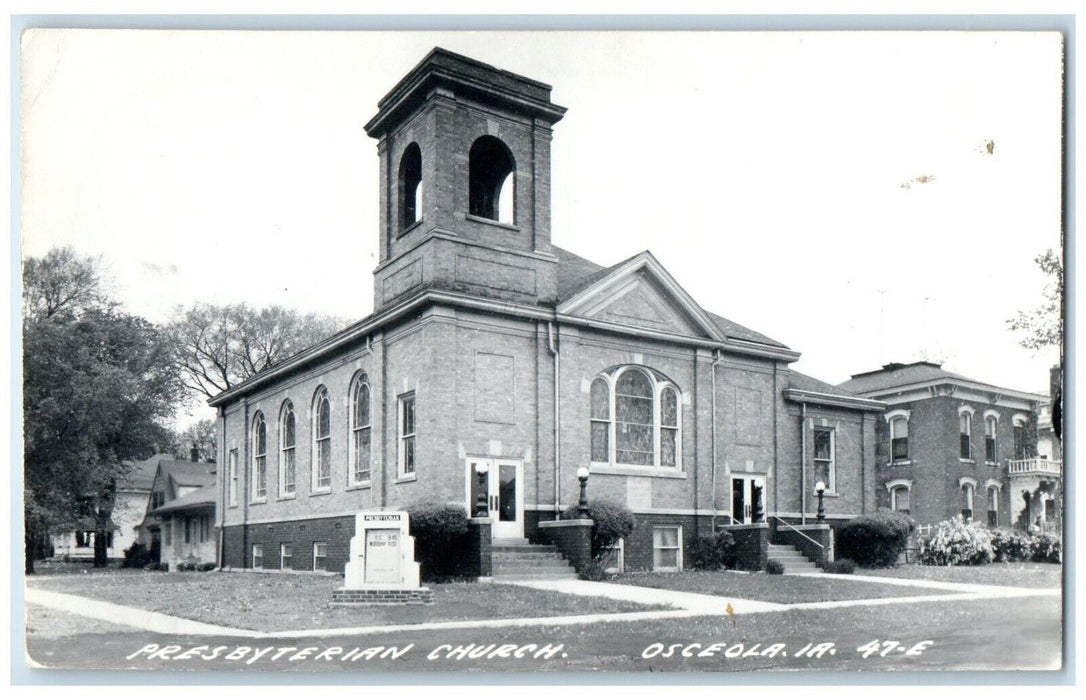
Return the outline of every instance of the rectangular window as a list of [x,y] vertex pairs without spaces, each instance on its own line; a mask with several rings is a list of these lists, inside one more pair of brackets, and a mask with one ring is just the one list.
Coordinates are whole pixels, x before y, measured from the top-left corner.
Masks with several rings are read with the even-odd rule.
[[904,461],[908,460],[908,422],[907,418],[900,417],[895,419],[891,422],[891,457],[892,461]]
[[1025,425],[1017,424],[1013,426],[1014,446],[1014,457],[1016,460],[1027,459],[1026,434],[1026,429]]
[[252,568],[257,569],[263,569],[263,550],[262,545],[254,544],[252,547]]
[[682,567],[682,526],[663,526],[653,528],[653,570],[658,571],[680,571]]
[[326,543],[318,542],[313,544],[313,571],[323,571],[327,570],[326,563]]
[[985,418],[985,456],[986,462],[995,463],[997,459],[996,441],[997,427],[997,422],[994,416],[990,416]]
[[607,573],[622,573],[624,570],[624,547],[625,539],[620,539],[602,553],[601,561]]
[[163,532],[163,540],[165,545],[172,545],[172,537],[173,523],[172,518],[171,520],[164,522],[162,530]]
[[963,519],[967,521],[971,520],[973,516],[973,497],[974,495],[973,488],[969,483],[962,486],[962,509],[961,514]]
[[184,517],[184,544],[190,544],[192,540],[191,532],[192,530],[192,519],[188,517]]
[[292,543],[281,543],[280,549],[281,569],[286,570],[290,570],[293,568],[292,563]]
[[910,506],[911,490],[907,487],[897,487],[892,492],[892,509],[897,512],[905,514],[910,514]]
[[960,458],[967,460],[972,459],[971,448],[971,415],[965,411],[960,414]]
[[238,505],[238,453],[237,449],[232,449],[229,454],[228,479],[228,500],[230,506],[235,507]]
[[413,392],[399,397],[399,473],[401,477],[415,474],[416,465],[416,429],[415,396]]
[[814,472],[815,482],[821,481],[825,484],[827,492],[836,493],[835,474],[835,431],[831,428],[816,428],[814,432]]

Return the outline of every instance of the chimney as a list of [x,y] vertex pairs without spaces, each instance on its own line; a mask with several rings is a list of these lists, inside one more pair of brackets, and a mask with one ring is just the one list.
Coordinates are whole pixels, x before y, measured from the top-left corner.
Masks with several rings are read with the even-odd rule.
[[190,452],[190,461],[195,462],[199,462],[199,451],[196,444],[193,442]]

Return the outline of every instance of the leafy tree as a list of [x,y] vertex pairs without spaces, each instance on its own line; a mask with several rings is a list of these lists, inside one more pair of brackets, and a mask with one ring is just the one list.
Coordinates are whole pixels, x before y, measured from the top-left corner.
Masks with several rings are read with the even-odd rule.
[[196,448],[199,461],[214,461],[217,454],[217,424],[214,418],[205,418],[197,421],[183,430],[175,431],[171,450],[177,459],[190,459],[192,447]]
[[1062,260],[1058,254],[1050,249],[1035,258],[1035,262],[1050,279],[1043,292],[1043,301],[1041,305],[1029,311],[1020,311],[1013,319],[1007,320],[1011,330],[1022,334],[1019,343],[1022,347],[1033,350],[1056,346],[1060,352],[1060,364],[1059,377],[1053,379],[1051,390],[1052,398],[1052,417],[1053,429],[1057,439],[1062,439],[1062,390],[1064,273]]
[[115,481],[124,475],[127,461],[148,457],[158,444],[168,444],[169,433],[164,424],[172,415],[182,388],[173,369],[168,338],[147,320],[120,312],[101,290],[96,261],[78,256],[64,248],[39,259],[28,259],[24,265],[23,374],[24,514],[27,573],[33,573],[34,546],[43,540],[50,529],[69,526],[90,515],[95,521],[95,566],[105,565],[105,547]]
[[1063,296],[1064,290],[1062,261],[1054,251],[1050,249],[1035,258],[1035,262],[1050,279],[1043,292],[1043,304],[1028,311],[1021,311],[1007,322],[1011,330],[1022,333],[1019,343],[1022,347],[1033,350],[1049,347],[1062,347],[1063,333]]
[[176,366],[190,391],[211,398],[330,335],[344,325],[339,319],[315,314],[303,314],[278,306],[256,309],[246,304],[225,305],[197,304],[188,309],[180,309],[176,318],[167,329],[177,351],[175,357]]

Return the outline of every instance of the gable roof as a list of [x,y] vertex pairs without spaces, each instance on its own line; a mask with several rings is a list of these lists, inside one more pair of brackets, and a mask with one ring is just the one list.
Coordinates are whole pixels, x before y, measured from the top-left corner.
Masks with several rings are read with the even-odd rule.
[[149,513],[149,515],[156,515],[183,510],[216,506],[217,486],[213,483],[197,489],[183,496],[168,502]]
[[[558,301],[560,307],[590,287],[629,265],[638,258],[644,256],[651,258],[656,265],[663,269],[649,251],[644,251],[608,267],[602,266],[557,246],[552,246],[558,258]],[[787,350],[787,346],[762,334],[709,311],[689,299],[698,312],[706,318],[718,334],[723,338],[761,344]]]
[[215,482],[216,477],[210,470],[212,463],[178,460],[169,455],[158,455],[151,460],[157,460],[153,474],[152,488],[161,481],[164,488],[167,483],[172,481],[176,486],[204,486]]
[[163,459],[173,459],[171,454],[157,454],[140,462],[132,463],[125,472],[117,481],[117,491],[151,491],[155,477],[158,462]]

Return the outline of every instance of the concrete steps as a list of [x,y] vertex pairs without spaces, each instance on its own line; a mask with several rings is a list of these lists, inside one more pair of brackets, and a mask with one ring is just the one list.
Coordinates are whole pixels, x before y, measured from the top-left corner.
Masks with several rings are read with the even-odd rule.
[[768,557],[781,563],[784,567],[785,573],[810,572],[820,572],[821,570],[816,563],[812,562],[793,546],[770,544],[769,549]]
[[578,579],[577,573],[557,551],[553,546],[530,544],[524,537],[514,539],[496,539],[492,541],[492,576],[495,581],[524,580],[549,580]]

